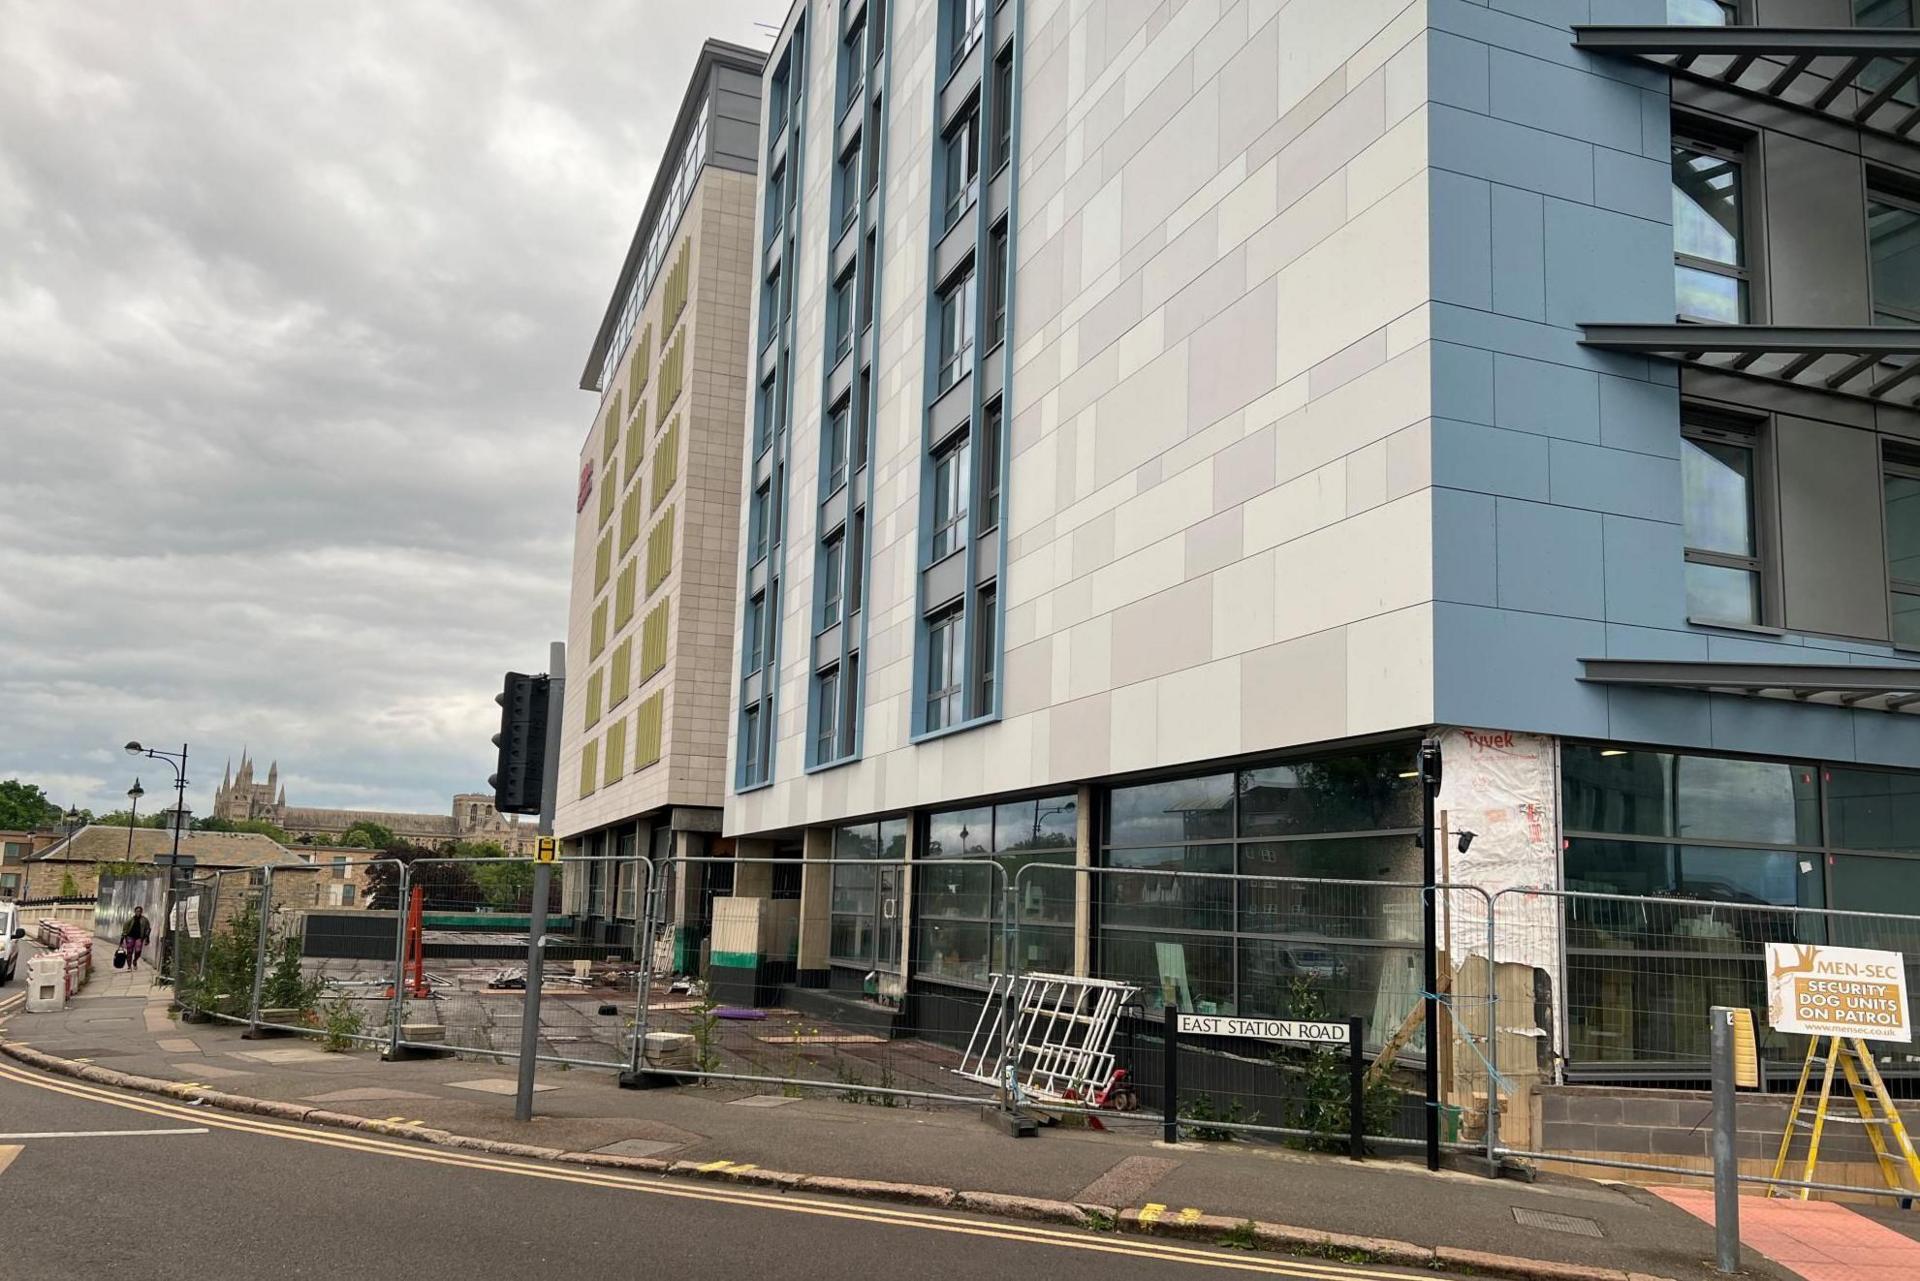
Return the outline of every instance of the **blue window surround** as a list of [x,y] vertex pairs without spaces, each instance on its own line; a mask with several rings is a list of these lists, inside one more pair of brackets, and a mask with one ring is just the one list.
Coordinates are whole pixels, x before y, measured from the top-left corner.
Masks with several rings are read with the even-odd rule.
[[[771,785],[775,776],[782,568],[786,544],[786,471],[793,420],[791,309],[801,208],[794,176],[800,173],[808,101],[806,93],[806,14],[801,15],[784,49],[777,49],[769,59],[769,83],[782,78],[787,101],[784,107],[769,105],[766,115],[770,125],[764,152],[771,157],[786,142],[782,191],[789,208],[776,237],[770,238],[763,254],[778,240],[782,246],[780,287],[769,292],[763,256],[756,288],[763,317],[770,308],[785,308],[774,314],[771,341],[779,347],[775,356],[778,430],[768,433],[765,421],[756,421],[753,439],[768,438],[774,518],[766,558],[765,614],[761,696],[753,706],[759,711],[760,735],[765,742],[765,774],[749,783],[751,745],[745,732],[749,709],[744,696],[752,672],[737,673],[742,695],[735,731],[735,791],[743,793]],[[753,564],[749,562],[740,605],[741,628],[745,629]],[[755,414],[763,420],[768,411],[767,398],[755,394]],[[755,352],[757,376],[764,344]]]
[[[996,0],[988,6],[981,46],[981,80],[978,105],[982,160],[978,199],[974,208],[973,288],[976,320],[967,430],[973,434],[972,458],[981,458],[980,435],[984,428],[983,374],[989,357],[1002,361],[999,468],[997,564],[992,578],[983,583],[978,562],[980,487],[972,476],[964,557],[963,617],[959,635],[965,699],[974,698],[976,663],[973,649],[980,632],[976,615],[982,587],[989,587],[1001,617],[991,631],[996,649],[991,707],[973,708],[960,722],[928,730],[926,666],[929,603],[925,598],[925,571],[931,564],[934,441],[927,438],[933,407],[942,397],[936,392],[939,357],[935,340],[939,318],[938,246],[948,232],[933,219],[929,229],[924,386],[928,391],[921,446],[920,515],[916,557],[916,617],[910,742],[921,743],[999,720],[1002,712],[1004,653],[1004,597],[1010,505],[1009,415],[1006,411],[1013,375],[1012,339],[1015,322],[1011,275],[1017,258],[1022,52],[1024,7],[1019,0]],[[1000,172],[986,168],[995,132],[993,81],[997,56],[1010,47],[1013,61],[1005,221],[1009,269],[1004,339],[989,351],[988,252],[993,225],[990,193]],[[946,162],[940,102],[951,72],[935,79],[931,139],[937,169]],[[948,49],[956,6],[954,0],[942,0],[936,48]],[[936,174],[935,190],[943,189],[944,174]]]
[[[858,105],[846,102],[854,77],[842,32],[835,100],[840,105],[835,124],[857,105],[862,117],[855,217],[843,228],[837,219],[828,241],[829,283],[831,288],[833,249],[843,235],[855,236],[855,267],[850,298],[854,308],[852,374],[848,381],[848,430],[845,522],[836,527],[843,543],[839,656],[835,665],[841,723],[836,741],[847,749],[831,756],[820,753],[817,733],[819,669],[814,663],[814,638],[823,630],[824,585],[815,583],[808,635],[808,720],[804,772],[811,773],[856,762],[863,751],[865,662],[853,662],[867,647],[868,609],[847,613],[853,598],[849,586],[857,575],[863,584],[862,603],[868,597],[872,538],[871,522],[857,549],[850,539],[856,520],[871,512],[876,469],[871,464],[874,406],[878,393],[877,337],[881,312],[881,269],[893,40],[888,30],[876,30],[874,4],[866,5],[859,52]],[[820,425],[822,436],[819,500],[822,505],[836,492],[826,466],[825,432],[832,419],[834,375],[839,365],[832,352],[831,326],[825,337]],[[873,66],[872,51],[876,35],[882,39],[880,63]],[[867,324],[858,318],[862,298],[869,299]],[[863,433],[869,446],[856,450],[852,433]],[[890,3],[878,17],[889,26],[895,5]],[[879,98],[878,122],[868,119],[875,95]],[[816,567],[825,562],[823,538],[816,550]],[[834,171],[842,174],[841,154],[836,152]],[[877,185],[866,180],[869,171],[881,175]],[[867,238],[871,237],[876,251],[867,253]],[[873,374],[862,384],[863,367]],[[859,470],[852,467],[856,458],[865,460]],[[826,533],[823,524],[816,520],[816,531]],[[868,403],[860,403],[864,384]]]

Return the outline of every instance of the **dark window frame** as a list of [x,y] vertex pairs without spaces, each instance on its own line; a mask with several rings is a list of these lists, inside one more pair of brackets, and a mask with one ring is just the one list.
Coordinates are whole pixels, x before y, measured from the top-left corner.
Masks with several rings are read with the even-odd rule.
[[1755,586],[1755,615],[1751,620],[1713,618],[1694,615],[1688,606],[1689,623],[1768,627],[1779,606],[1779,590],[1772,577],[1777,560],[1768,532],[1772,515],[1770,422],[1702,412],[1689,407],[1682,410],[1682,440],[1748,450],[1749,455],[1748,496],[1748,518],[1753,554],[1742,555],[1694,547],[1684,543],[1684,562],[1753,573]]
[[1688,118],[1676,117],[1672,127],[1670,152],[1684,152],[1717,158],[1733,166],[1737,177],[1737,214],[1736,251],[1739,263],[1727,263],[1682,252],[1676,247],[1673,254],[1676,276],[1680,269],[1695,270],[1738,281],[1739,318],[1732,322],[1712,317],[1693,316],[1680,311],[1676,295],[1676,316],[1680,321],[1712,324],[1755,323],[1757,302],[1760,292],[1754,264],[1760,257],[1752,195],[1757,186],[1758,171],[1751,138],[1718,133],[1711,127]]
[[926,625],[926,684],[923,701],[925,731],[931,733],[964,723],[965,674],[960,661],[965,613],[959,604],[955,604],[928,618]]

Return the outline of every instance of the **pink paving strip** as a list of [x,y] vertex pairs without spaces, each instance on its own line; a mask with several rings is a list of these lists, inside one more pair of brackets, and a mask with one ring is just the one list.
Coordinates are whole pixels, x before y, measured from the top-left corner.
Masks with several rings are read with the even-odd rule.
[[[1894,1231],[1840,1203],[1743,1196],[1740,1202],[1741,1244],[1810,1281],[1913,1281],[1920,1276],[1920,1242]],[[1690,1188],[1654,1188],[1655,1194],[1709,1224],[1715,1220],[1712,1191]]]

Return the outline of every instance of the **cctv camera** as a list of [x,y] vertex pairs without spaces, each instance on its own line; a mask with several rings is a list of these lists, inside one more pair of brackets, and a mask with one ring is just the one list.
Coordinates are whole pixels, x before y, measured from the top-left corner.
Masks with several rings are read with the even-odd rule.
[[1466,854],[1476,837],[1477,833],[1464,830],[1458,833],[1457,844],[1458,853]]

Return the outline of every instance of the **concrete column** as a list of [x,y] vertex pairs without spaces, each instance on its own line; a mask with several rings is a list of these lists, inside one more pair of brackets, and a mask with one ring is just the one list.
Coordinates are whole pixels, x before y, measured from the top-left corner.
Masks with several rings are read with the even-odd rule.
[[[1075,876],[1073,972],[1078,977],[1090,977],[1093,949],[1091,934],[1091,902],[1095,887],[1095,878],[1083,871]],[[1075,867],[1082,869],[1092,868],[1095,862],[1095,791],[1090,785],[1078,788],[1076,799],[1076,830]]]
[[831,866],[824,861],[832,857],[833,828],[807,828],[803,835],[802,889],[799,925],[798,967],[801,986],[826,986],[830,936]]
[[[741,897],[770,898],[772,893],[773,864],[742,861],[735,866],[734,895]],[[771,840],[743,838],[735,842],[736,857],[743,860],[772,858],[775,853],[775,845]]]

